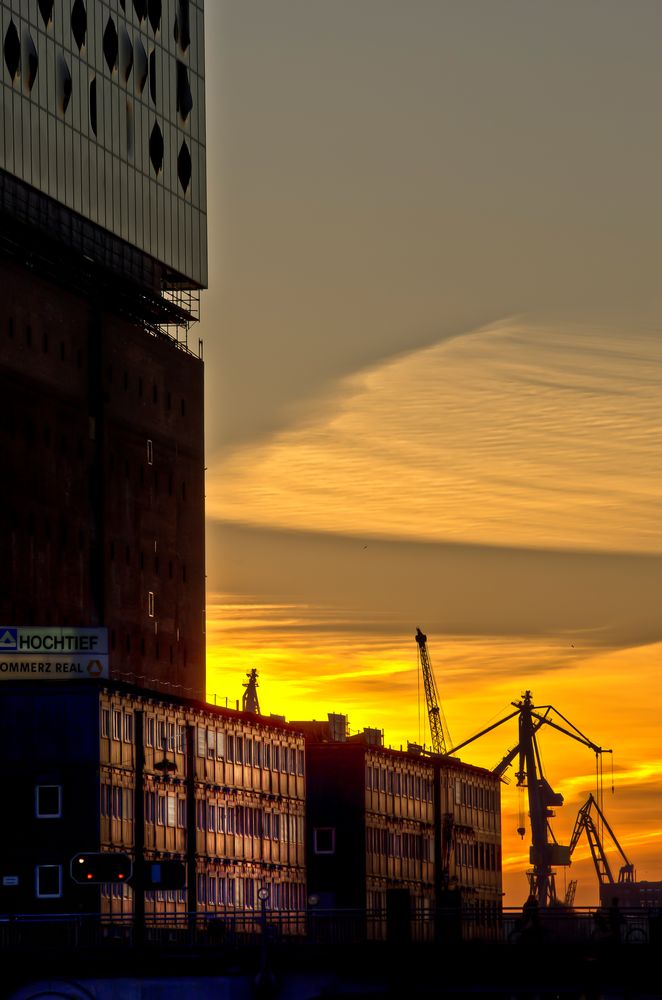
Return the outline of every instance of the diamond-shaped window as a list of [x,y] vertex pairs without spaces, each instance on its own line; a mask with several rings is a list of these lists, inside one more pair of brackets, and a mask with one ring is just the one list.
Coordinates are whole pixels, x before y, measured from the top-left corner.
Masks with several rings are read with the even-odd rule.
[[148,7],[148,16],[152,29],[155,34],[159,30],[162,13],[162,5],[161,0],[148,0],[147,9]]
[[192,172],[192,163],[190,153],[186,141],[184,140],[179,152],[177,162],[177,167],[178,177],[183,190],[186,192],[190,183]]
[[71,17],[71,26],[73,35],[80,52],[85,42],[87,27],[87,15],[84,0],[75,0],[72,10]]
[[32,89],[35,82],[38,70],[38,54],[32,37],[28,34],[24,41],[24,45],[27,67],[27,74],[25,80],[25,88],[29,93]]
[[158,123],[155,123],[150,136],[149,143],[149,153],[151,162],[155,172],[158,175],[162,168],[164,153],[164,145],[163,136]]
[[118,37],[116,28],[112,17],[109,17],[103,36],[103,48],[104,56],[110,72],[112,73],[117,65],[118,49]]
[[177,109],[184,123],[193,107],[193,103],[187,69],[184,63],[177,59]]
[[5,35],[4,44],[4,57],[12,82],[20,72],[20,61],[21,55],[19,34],[12,19]]
[[45,26],[47,27],[51,20],[54,4],[54,0],[38,0],[38,6]]
[[149,86],[151,99],[156,107],[157,102],[157,84],[156,61],[156,51],[152,50],[149,57]]
[[97,136],[97,82],[95,77],[90,83],[89,92],[89,102],[90,126],[95,136]]
[[174,22],[174,38],[184,53],[190,44],[190,24],[189,5],[188,0],[177,0],[176,11]]
[[59,104],[62,114],[66,113],[72,94],[72,79],[70,70],[64,58],[60,57],[58,64],[58,92]]
[[123,81],[127,83],[133,67],[134,55],[132,43],[126,28],[122,27],[120,31],[119,51],[120,57],[120,70]]
[[148,59],[147,54],[140,38],[138,38],[135,43],[134,51],[135,75],[138,92],[142,93],[146,83],[148,75]]

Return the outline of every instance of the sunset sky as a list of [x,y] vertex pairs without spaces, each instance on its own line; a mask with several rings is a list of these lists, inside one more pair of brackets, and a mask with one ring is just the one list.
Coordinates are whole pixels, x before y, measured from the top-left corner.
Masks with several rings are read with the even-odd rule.
[[[208,691],[223,703],[241,697],[244,671],[258,667],[262,710],[300,719],[345,711],[353,730],[377,725],[392,746],[424,738],[414,631],[426,630],[445,714],[455,743],[504,715],[526,687],[539,705],[553,703],[596,743],[614,750],[614,793],[604,799],[608,817],[642,879],[662,879],[661,603],[662,583],[662,296],[658,271],[662,254],[661,5],[647,2],[443,0],[226,0],[206,5],[210,287],[202,303],[206,371],[208,562]],[[540,737],[548,779],[567,799],[554,825],[558,840],[567,843],[577,811],[595,785],[594,755],[551,731]],[[503,788],[505,902],[521,903],[528,848],[518,837],[515,779]],[[460,756],[491,768],[517,739],[513,722]],[[565,879],[578,878],[577,902],[596,902],[597,882],[583,845]]]

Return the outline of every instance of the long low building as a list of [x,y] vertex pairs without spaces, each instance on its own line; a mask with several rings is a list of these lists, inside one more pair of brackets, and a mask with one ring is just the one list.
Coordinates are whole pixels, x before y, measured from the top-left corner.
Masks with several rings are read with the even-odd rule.
[[472,926],[493,926],[502,903],[500,781],[492,772],[447,756],[439,757],[422,754],[421,748],[410,744],[406,751],[384,748],[381,730],[369,729],[350,737],[346,717],[330,714],[327,721],[296,721],[291,724],[306,734],[308,850],[308,888],[318,907],[366,910],[369,930],[376,938],[398,933],[426,939],[435,933],[435,916],[448,911],[469,914]]
[[[0,832],[1,911],[43,914],[83,912],[129,917],[144,905],[146,918],[195,912],[210,915],[259,909],[258,891],[267,888],[269,909],[300,912],[306,901],[304,846],[305,800],[305,761],[303,736],[279,720],[163,695],[118,682],[93,680],[55,684],[33,680],[5,682],[0,700],[0,718],[5,739],[6,793],[12,814]],[[151,864],[178,861],[184,865],[186,888],[158,888],[144,878],[140,893],[128,882],[79,885],[70,875],[71,860],[79,853],[126,852],[134,861],[134,871],[151,871]]]

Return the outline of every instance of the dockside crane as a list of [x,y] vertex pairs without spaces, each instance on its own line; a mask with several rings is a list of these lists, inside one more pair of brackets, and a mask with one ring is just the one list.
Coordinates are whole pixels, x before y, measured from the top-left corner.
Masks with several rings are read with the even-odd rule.
[[[570,864],[570,847],[557,843],[549,821],[554,817],[554,808],[563,805],[563,796],[553,790],[543,773],[542,762],[537,740],[537,732],[546,725],[587,747],[595,753],[597,766],[603,753],[611,753],[591,741],[552,705],[534,706],[531,692],[526,690],[518,702],[512,702],[514,711],[448,751],[452,755],[513,718],[518,718],[518,743],[510,749],[493,771],[501,777],[518,756],[517,786],[527,790],[531,831],[530,863],[532,868],[527,872],[530,893],[542,908],[557,904],[554,866],[566,866]],[[566,724],[561,724],[550,718],[553,712]],[[596,767],[597,773],[601,774],[601,767]],[[522,826],[519,832],[525,832]]]
[[448,743],[452,742],[440,708],[437,687],[427,647],[427,636],[417,627],[415,638],[418,646],[420,664],[424,687],[430,731],[433,753],[441,755],[447,755],[447,736]]
[[591,793],[586,802],[579,810],[568,850],[571,857],[583,832],[586,833],[593,862],[596,872],[600,888],[601,902],[604,903],[605,887],[610,887],[617,884],[608,861],[599,829],[599,824],[593,816],[594,812],[623,860],[618,876],[618,884],[635,883],[635,872],[634,865],[630,862],[596,800]]

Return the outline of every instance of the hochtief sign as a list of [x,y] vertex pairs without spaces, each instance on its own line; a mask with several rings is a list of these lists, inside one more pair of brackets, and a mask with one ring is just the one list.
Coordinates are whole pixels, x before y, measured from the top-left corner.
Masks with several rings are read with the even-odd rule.
[[109,678],[107,628],[30,627],[0,626],[0,680],[29,678],[62,680],[73,679]]

